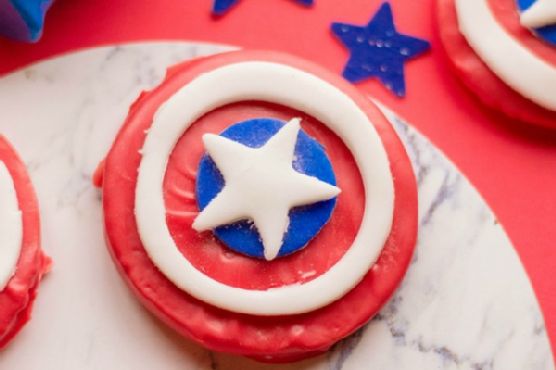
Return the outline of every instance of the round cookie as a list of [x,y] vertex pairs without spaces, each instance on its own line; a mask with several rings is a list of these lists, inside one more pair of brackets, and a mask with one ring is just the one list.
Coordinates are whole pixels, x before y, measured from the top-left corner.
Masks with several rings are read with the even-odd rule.
[[[170,69],[164,82],[152,91],[143,93],[131,108],[128,117],[106,159],[95,174],[95,183],[102,187],[105,227],[109,249],[119,270],[131,288],[148,309],[178,332],[210,349],[247,356],[261,361],[282,362],[299,360],[322,352],[363,325],[379,311],[401,281],[412,257],[417,233],[417,199],[415,179],[407,154],[390,124],[369,100],[341,78],[309,62],[278,53],[241,51],[228,53],[184,63]],[[303,248],[274,258],[255,258],[227,247],[210,230],[198,232],[193,226],[200,213],[195,193],[199,165],[208,148],[206,137],[232,147],[236,146],[217,135],[236,123],[263,118],[284,122],[283,126],[266,144],[284,130],[294,130],[292,120],[299,117],[302,130],[324,148],[335,174],[339,194],[329,220]],[[194,119],[172,144],[168,158],[163,167],[164,175],[157,187],[149,187],[157,168],[149,165],[165,152],[158,144],[167,139],[159,124],[169,115],[170,126],[188,123],[187,112],[177,112],[171,106],[175,102],[178,109],[191,109],[202,101],[238,88],[260,92],[254,95],[245,93],[233,99],[223,98]],[[332,105],[322,100],[317,107],[296,108],[297,98],[284,105],[284,100],[334,92],[345,99],[337,104],[359,113],[353,127],[362,127],[361,133],[348,125],[331,125],[307,111],[319,111]],[[285,73],[274,85],[280,85],[292,75],[293,84],[307,82],[308,95],[300,89],[283,90],[264,82],[266,76]],[[331,276],[338,278],[321,293],[291,301],[291,297],[330,281]],[[219,87],[202,94],[187,94],[187,89],[197,88],[214,76],[223,77],[214,81]],[[352,149],[358,145],[373,147],[377,155],[364,159]],[[252,76],[230,86],[225,81],[243,75]],[[363,262],[345,264],[359,255],[367,256]],[[377,232],[368,237],[369,223],[374,224]],[[157,205],[152,212],[143,212],[150,203]],[[215,289],[196,289],[195,282]],[[312,82],[322,87],[322,91],[310,89]],[[345,276],[334,273],[353,267]],[[157,219],[166,225],[162,230],[157,229]],[[342,115],[336,115],[332,122],[343,120]],[[156,216],[162,203],[163,217]],[[370,164],[372,171],[360,164]],[[374,234],[384,233],[383,240]],[[175,251],[167,250],[168,242]],[[374,212],[385,208],[384,214]],[[358,126],[362,118],[366,125]]]
[[40,250],[40,234],[39,211],[36,197],[25,167],[13,149],[4,137],[0,136],[0,197],[2,205],[0,212],[0,230],[2,234],[0,242],[0,296],[0,348],[5,346],[30,319],[33,303],[37,295],[39,282],[44,274],[50,269],[51,260]]
[[[549,90],[552,79],[556,78],[556,47],[538,34],[536,30],[525,27],[520,21],[520,11],[516,0],[497,0],[461,2],[460,8],[456,6],[459,0],[437,0],[436,18],[441,41],[450,62],[461,81],[487,106],[512,118],[539,126],[556,129],[556,104]],[[492,38],[482,38],[475,34],[483,24],[488,24],[489,35],[499,36],[496,40],[496,47],[489,47],[484,41]],[[482,10],[471,17],[467,8],[478,5]],[[505,52],[514,48],[520,52]],[[462,26],[461,20],[467,21]]]

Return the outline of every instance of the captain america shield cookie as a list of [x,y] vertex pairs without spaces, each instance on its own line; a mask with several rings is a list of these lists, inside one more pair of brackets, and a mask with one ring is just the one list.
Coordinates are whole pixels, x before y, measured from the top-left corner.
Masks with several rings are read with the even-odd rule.
[[304,60],[275,52],[237,51],[188,62],[171,68],[164,82],[154,90],[142,94],[134,104],[109,153],[95,174],[95,183],[102,188],[106,238],[113,260],[132,290],[151,312],[184,336],[212,350],[242,355],[266,362],[289,362],[320,354],[370,320],[388,300],[404,276],[412,256],[417,236],[417,189],[411,165],[399,138],[377,107],[342,78]]
[[552,0],[437,0],[437,21],[441,40],[449,60],[462,81],[480,100],[486,106],[507,116],[521,121],[548,128],[556,128],[556,3]]
[[43,275],[49,270],[51,261],[42,251],[40,247],[40,228],[38,204],[33,187],[24,165],[14,150],[4,137],[0,135],[0,348],[5,347],[30,319],[33,304],[38,292],[38,286]]

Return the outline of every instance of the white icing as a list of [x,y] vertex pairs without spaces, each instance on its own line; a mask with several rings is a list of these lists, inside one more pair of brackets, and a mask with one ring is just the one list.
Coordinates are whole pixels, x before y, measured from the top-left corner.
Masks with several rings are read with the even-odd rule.
[[298,134],[300,129],[300,119],[295,118],[283,127],[260,148],[251,148],[230,139],[212,134],[207,134],[203,136],[206,151],[215,163],[225,180],[225,186],[194,220],[193,228],[198,231],[209,230],[221,225],[229,224],[242,220],[252,220],[262,240],[265,260],[274,260],[278,254],[289,225],[289,212],[292,208],[331,199],[340,193],[340,188],[321,181],[315,177],[296,172],[292,166]]
[[[309,312],[324,306],[342,297],[362,279],[377,259],[391,230],[393,214],[394,196],[393,180],[387,155],[380,138],[364,111],[347,95],[336,87],[314,75],[289,66],[270,62],[252,61],[231,64],[200,75],[168,99],[156,112],[141,151],[142,157],[139,168],[135,198],[135,208],[138,231],[146,252],[162,273],[178,287],[201,300],[229,311],[259,315],[283,315]],[[273,102],[306,112],[325,124],[340,137],[351,151],[360,171],[365,190],[365,210],[359,231],[351,247],[336,264],[325,273],[308,282],[264,290],[251,290],[233,287],[220,283],[196,269],[179,251],[168,229],[163,191],[163,185],[168,159],[178,139],[193,122],[207,112],[230,103],[250,100]]]
[[520,19],[522,25],[528,28],[534,29],[535,28],[539,28],[550,25],[556,24],[556,0],[537,0],[533,5],[521,14]]
[[455,0],[458,21],[461,33],[467,40],[472,48],[494,73],[517,92],[541,106],[550,110],[556,110],[556,68],[538,57],[512,37],[495,18],[486,0]]
[[0,160],[0,291],[4,289],[15,272],[17,262],[21,251],[23,234],[22,225],[22,217],[18,202],[14,183],[10,173],[4,163]]

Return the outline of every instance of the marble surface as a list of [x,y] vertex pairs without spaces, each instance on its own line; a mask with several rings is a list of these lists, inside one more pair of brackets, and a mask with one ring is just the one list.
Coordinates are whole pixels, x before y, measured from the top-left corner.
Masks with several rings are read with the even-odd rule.
[[31,66],[0,80],[0,131],[12,141],[27,164],[36,187],[41,207],[44,248],[54,258],[54,269],[43,283],[31,322],[8,348],[0,354],[0,368],[24,370],[197,369],[245,370],[256,369],[382,369],[551,370],[554,364],[541,314],[528,279],[512,246],[495,217],[476,191],[449,161],[424,138],[408,125],[392,117],[414,163],[419,182],[421,226],[417,251],[406,278],[391,301],[373,321],[325,355],[296,364],[275,366],[259,364],[246,359],[210,352],[177,336],[146,312],[128,290],[111,261],[103,240],[100,194],[91,184],[91,174],[109,147],[131,103],[141,90],[157,83],[162,78],[166,66],[180,60],[221,51],[223,46],[180,43],[145,43],[83,51]]

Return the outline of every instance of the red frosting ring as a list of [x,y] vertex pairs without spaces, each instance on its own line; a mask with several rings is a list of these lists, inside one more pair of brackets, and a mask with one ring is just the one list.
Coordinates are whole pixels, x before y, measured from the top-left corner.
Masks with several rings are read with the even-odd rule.
[[[320,353],[367,322],[384,305],[403,278],[413,254],[417,231],[417,197],[415,180],[409,159],[391,125],[370,101],[342,79],[309,62],[278,53],[241,51],[228,53],[184,63],[171,69],[163,83],[151,92],[143,93],[131,108],[127,119],[106,159],[95,176],[95,183],[102,185],[106,233],[110,251],[120,271],[139,298],[152,312],[180,333],[214,350],[244,355],[263,361],[280,362],[297,360]],[[134,201],[138,167],[141,159],[139,149],[143,146],[146,130],[150,127],[153,115],[161,104],[198,75],[227,64],[247,60],[267,60],[290,65],[309,72],[335,85],[348,95],[366,112],[378,131],[388,154],[394,179],[395,205],[392,230],[378,261],[357,286],[340,299],[318,310],[305,314],[265,317],[229,312],[200,301],[175,286],[155,267],[141,244],[137,230],[134,211]],[[362,186],[353,158],[341,143],[336,147],[338,138],[310,117],[303,116],[308,119],[303,129],[325,143],[338,178],[346,173],[352,180],[347,186],[355,192],[343,192],[338,204],[345,201],[343,215],[348,225],[347,240],[352,240],[361,220]],[[167,220],[180,249],[199,267],[204,265],[208,274],[237,286],[252,284],[246,279],[236,279],[228,273],[219,273],[213,263],[230,259],[247,271],[265,263],[249,261],[220,246],[214,241],[210,242],[211,255],[193,255],[186,240],[176,237],[180,229],[189,224],[193,215],[175,218],[169,213]],[[299,114],[283,107],[255,102],[245,102],[219,109],[206,115],[191,126],[209,130],[217,130],[225,119],[231,125],[241,117],[266,116],[284,118]],[[201,151],[192,147],[191,158],[178,163],[185,152],[189,133],[185,133],[172,155],[165,181],[165,197],[167,206],[180,206],[180,202],[169,196],[169,185],[172,181],[171,171],[189,168],[194,174]],[[278,263],[273,275],[283,279],[278,286],[301,276],[287,277],[287,265]],[[333,222],[343,222],[338,220],[330,222],[321,233],[326,233],[326,229],[335,230]],[[340,248],[333,255],[336,262],[345,251]],[[260,287],[269,280],[261,279],[250,287]],[[323,272],[333,263],[319,263]],[[341,176],[336,164],[344,161]],[[308,246],[305,253],[311,253],[312,246]],[[319,236],[312,243],[317,246]],[[302,250],[297,257],[302,261]],[[354,205],[350,215],[349,208]]]
[[[352,244],[358,231],[364,211],[363,198],[348,197],[342,194],[364,194],[363,185],[356,165],[351,154],[342,141],[321,123],[306,114],[280,106],[258,102],[247,102],[223,107],[204,116],[188,129],[178,142],[169,160],[164,185],[167,214],[167,221],[170,232],[182,254],[199,270],[218,281],[234,287],[263,290],[284,285],[304,283],[313,279],[325,272],[339,260]],[[303,129],[325,147],[336,174],[338,185],[342,190],[330,221],[304,249],[287,257],[264,263],[258,260],[236,253],[218,241],[211,232],[198,233],[190,227],[199,210],[194,197],[195,189],[196,170],[204,151],[201,136],[206,133],[220,133],[232,123],[260,117],[270,117],[287,121],[293,117],[301,117]]]

